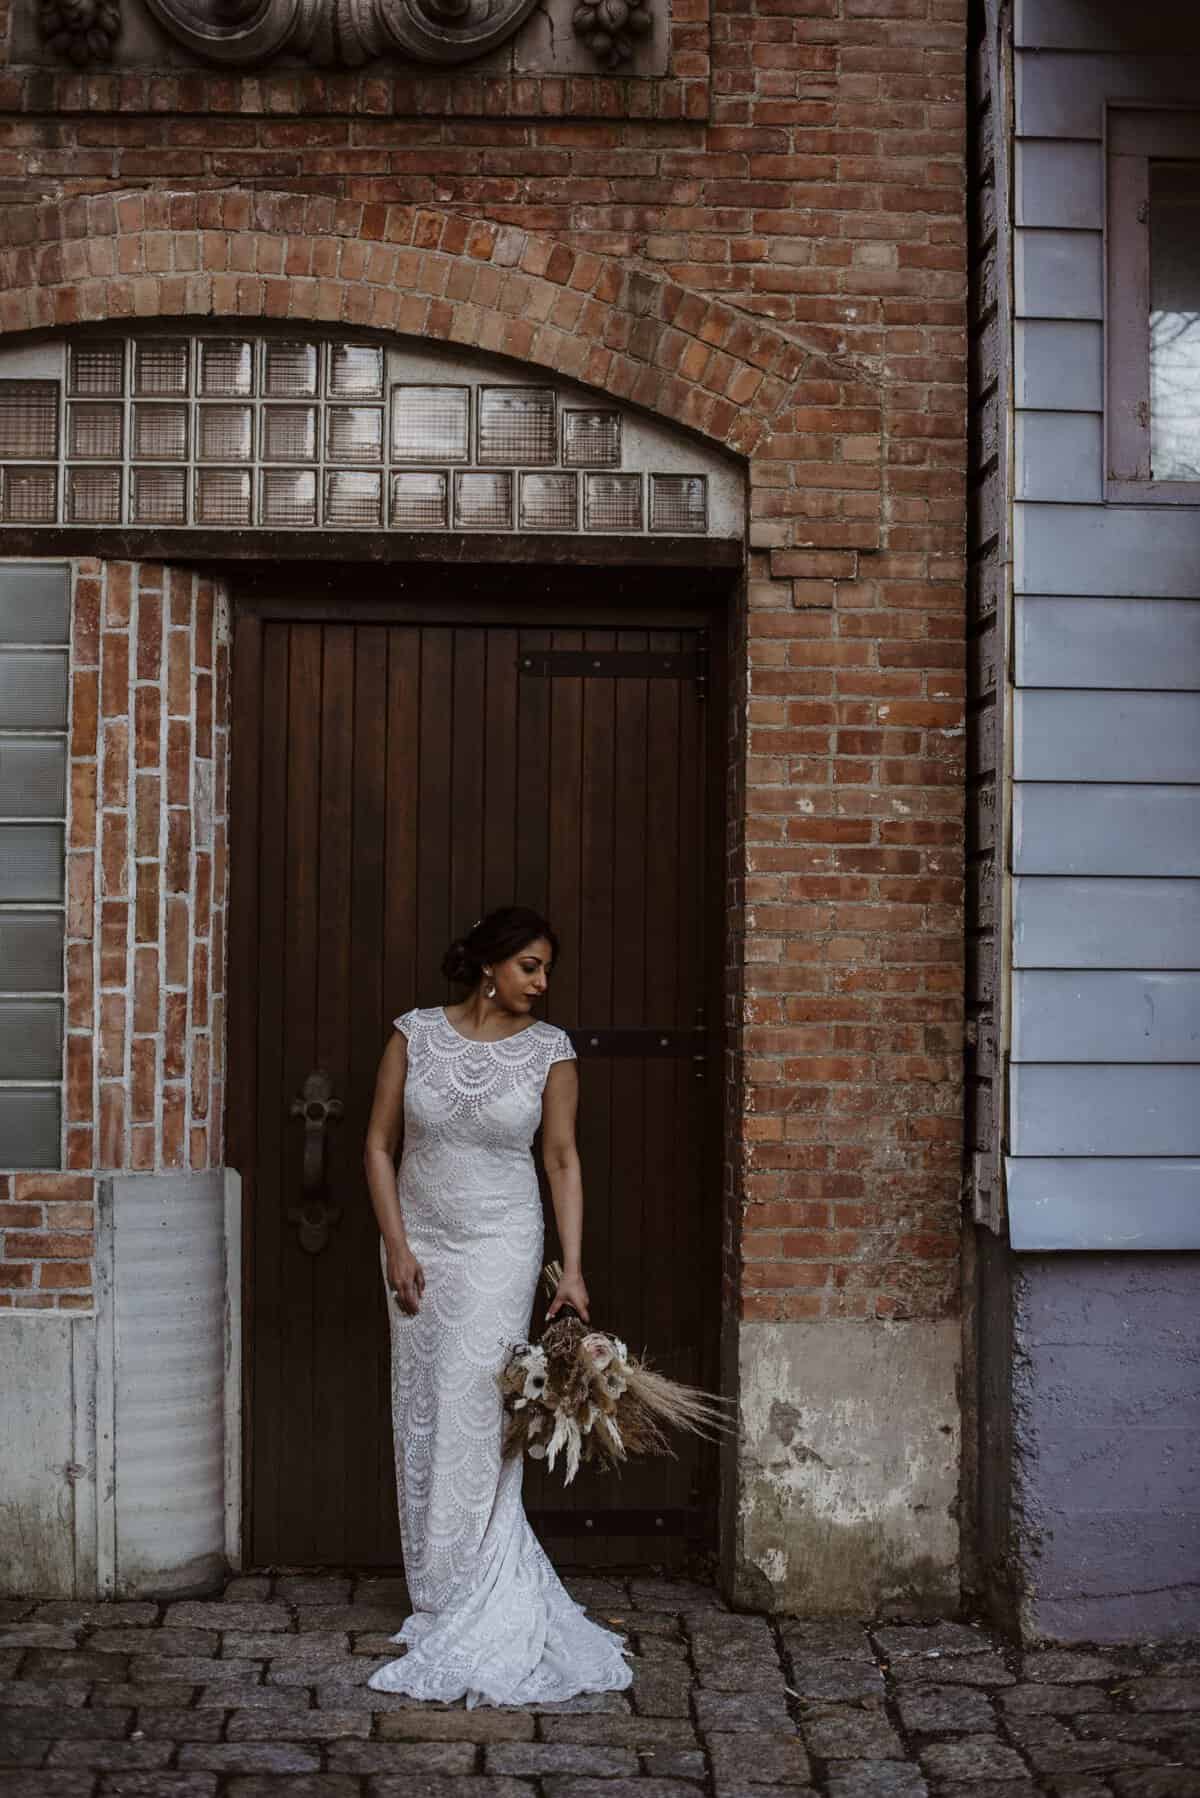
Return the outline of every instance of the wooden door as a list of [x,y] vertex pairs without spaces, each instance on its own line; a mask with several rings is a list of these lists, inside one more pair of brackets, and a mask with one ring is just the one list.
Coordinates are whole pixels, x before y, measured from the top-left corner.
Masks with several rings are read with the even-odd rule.
[[[721,1080],[715,1057],[712,798],[709,776],[712,702],[704,697],[704,633],[690,628],[507,628],[472,622],[340,622],[245,614],[238,621],[235,656],[231,1159],[243,1170],[246,1211],[247,1541],[250,1563],[398,1565],[400,1558],[388,1389],[388,1333],[374,1222],[360,1160],[375,1071],[396,1014],[454,998],[438,971],[445,944],[491,906],[516,902],[544,910],[560,933],[562,952],[541,1014],[571,1030],[580,1057],[585,1269],[596,1323],[617,1332],[672,1376],[716,1384]],[[632,1463],[620,1477],[581,1474],[572,1487],[528,1463],[525,1504],[547,1548],[562,1562],[678,1561],[688,1544],[714,1536],[715,1460],[711,1448],[681,1439],[679,1458]],[[303,1116],[307,1080],[321,1074],[340,1113],[326,1118]],[[320,1138],[308,1170],[321,1172],[322,1190],[305,1189],[305,1140]],[[559,1251],[545,1182],[548,1258]]]

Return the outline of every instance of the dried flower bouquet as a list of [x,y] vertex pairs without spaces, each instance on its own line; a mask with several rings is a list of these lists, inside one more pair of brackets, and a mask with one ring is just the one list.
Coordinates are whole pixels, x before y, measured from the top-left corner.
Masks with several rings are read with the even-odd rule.
[[[706,1438],[733,1427],[721,1408],[731,1400],[667,1378],[629,1354],[626,1344],[614,1335],[592,1329],[566,1304],[536,1342],[515,1343],[498,1378],[507,1417],[503,1446],[505,1456],[523,1452],[553,1468],[558,1454],[565,1452],[565,1484],[571,1484],[581,1464],[594,1462],[615,1468],[631,1454],[674,1454],[666,1434],[668,1427],[682,1428]],[[542,1271],[550,1296],[561,1278],[561,1264],[552,1261]]]

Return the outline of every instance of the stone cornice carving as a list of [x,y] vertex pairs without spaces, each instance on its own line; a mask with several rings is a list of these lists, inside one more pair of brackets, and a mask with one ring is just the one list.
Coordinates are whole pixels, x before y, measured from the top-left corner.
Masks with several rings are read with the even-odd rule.
[[321,65],[354,66],[397,51],[422,62],[447,65],[478,57],[513,34],[538,0],[146,0],[146,5],[172,37],[200,57],[234,67],[257,65],[285,51],[303,55]]

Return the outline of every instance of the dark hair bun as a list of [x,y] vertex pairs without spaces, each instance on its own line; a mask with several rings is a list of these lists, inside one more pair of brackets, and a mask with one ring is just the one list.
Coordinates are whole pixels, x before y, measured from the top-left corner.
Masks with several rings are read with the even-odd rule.
[[481,965],[476,958],[472,956],[465,938],[457,938],[448,947],[442,959],[441,970],[446,978],[457,983],[473,983],[479,976]]

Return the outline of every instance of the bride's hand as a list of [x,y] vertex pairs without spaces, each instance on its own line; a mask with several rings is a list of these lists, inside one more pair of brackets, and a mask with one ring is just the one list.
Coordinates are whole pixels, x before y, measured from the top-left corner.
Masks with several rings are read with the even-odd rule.
[[552,1301],[546,1313],[546,1321],[550,1322],[563,1304],[569,1303],[577,1310],[584,1321],[589,1321],[589,1302],[587,1290],[582,1274],[566,1275],[559,1281]]
[[425,1278],[423,1269],[409,1248],[400,1249],[389,1246],[387,1252],[387,1281],[402,1309],[408,1315],[415,1315],[419,1308],[424,1289]]

